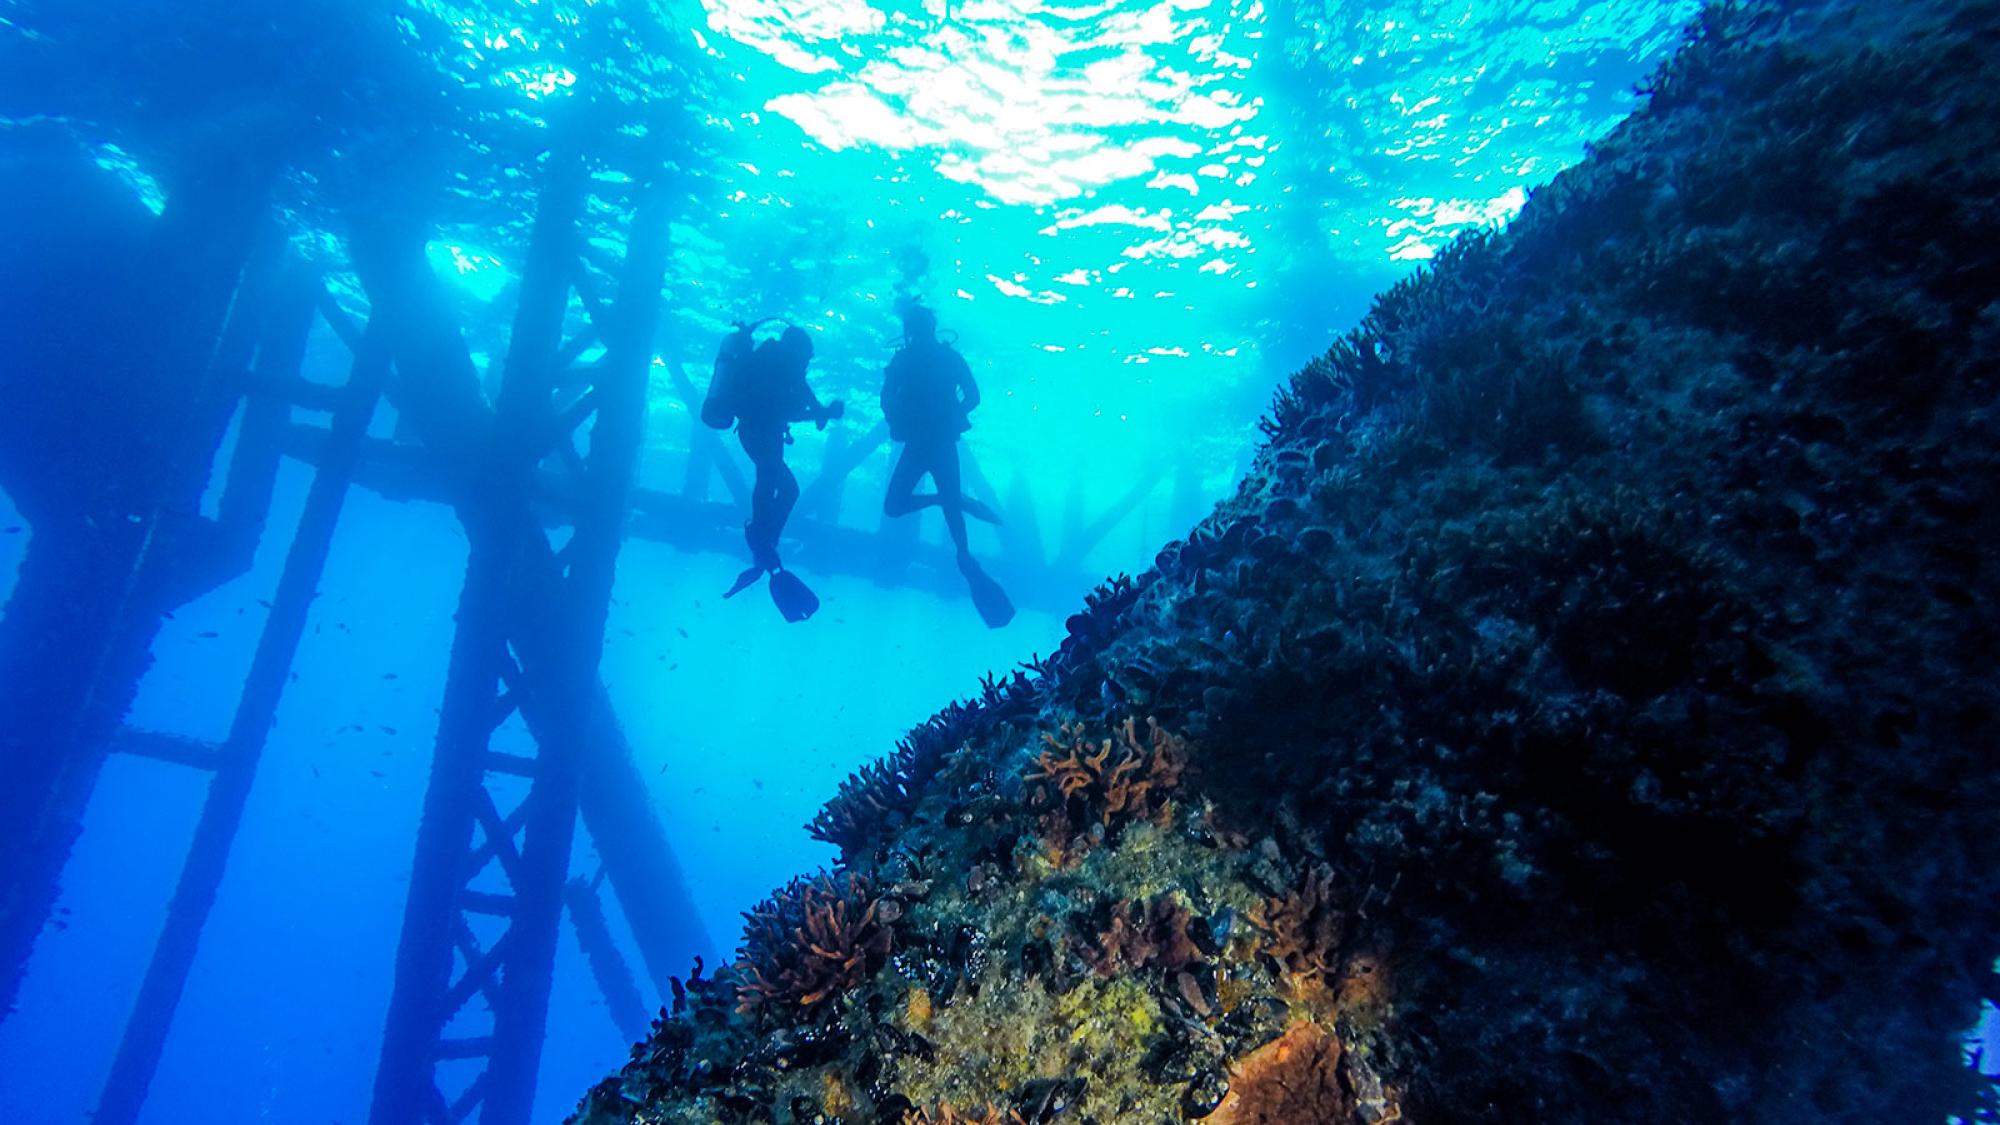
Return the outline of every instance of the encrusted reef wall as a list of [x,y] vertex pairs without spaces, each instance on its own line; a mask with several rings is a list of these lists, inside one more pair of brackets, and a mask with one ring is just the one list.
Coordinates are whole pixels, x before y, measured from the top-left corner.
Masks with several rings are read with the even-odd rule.
[[812,828],[844,849],[844,869],[785,887],[751,918],[739,964],[694,977],[625,1070],[589,1093],[582,1123],[1137,1122],[1934,1122],[1993,1103],[1962,1054],[2000,947],[2000,740],[1994,580],[2000,301],[2000,6],[1914,2],[1720,5],[1702,16],[1637,113],[1499,233],[1465,239],[1381,298],[1361,326],[1292,380],[1267,420],[1268,443],[1239,492],[1143,576],[1099,590],[1055,657],[938,715],[884,762],[852,778]]

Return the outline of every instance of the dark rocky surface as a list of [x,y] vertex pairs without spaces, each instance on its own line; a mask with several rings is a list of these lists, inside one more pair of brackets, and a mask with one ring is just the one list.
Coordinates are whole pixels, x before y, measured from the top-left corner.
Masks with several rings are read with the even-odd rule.
[[2000,371],[2000,5],[1747,3],[1711,8],[1636,114],[1498,234],[1466,239],[1380,298],[1364,324],[1292,380],[1267,421],[1268,442],[1238,493],[1143,576],[1099,591],[1060,653],[917,730],[896,756],[854,778],[813,828],[842,846],[848,872],[781,890],[753,922],[743,964],[694,981],[627,1067],[584,1100],[583,1122],[1671,1122],[1938,1122],[1991,1100],[1962,1053],[2000,949],[1995,581],[1996,385]]

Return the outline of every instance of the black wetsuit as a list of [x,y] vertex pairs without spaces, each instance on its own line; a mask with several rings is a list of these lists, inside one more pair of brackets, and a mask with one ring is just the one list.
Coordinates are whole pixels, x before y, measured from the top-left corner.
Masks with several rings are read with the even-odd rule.
[[807,359],[782,347],[778,341],[766,341],[757,347],[745,367],[742,392],[736,406],[738,440],[756,470],[751,499],[751,517],[745,532],[756,563],[769,569],[777,565],[776,544],[800,493],[798,481],[783,459],[791,422],[826,417],[829,409],[821,404],[806,382]]
[[[958,437],[971,427],[967,415],[980,403],[980,394],[965,359],[953,348],[935,339],[911,341],[892,358],[885,375],[881,401],[892,439],[905,444],[891,475],[883,509],[889,516],[900,516],[933,505],[940,507],[963,566],[969,559],[965,526],[965,509],[957,447]],[[917,495],[916,484],[928,474],[937,490],[935,494]]]

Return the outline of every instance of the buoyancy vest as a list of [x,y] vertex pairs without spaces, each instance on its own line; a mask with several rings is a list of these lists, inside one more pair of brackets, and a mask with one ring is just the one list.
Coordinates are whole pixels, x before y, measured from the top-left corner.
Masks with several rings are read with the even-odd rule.
[[910,344],[894,354],[885,374],[881,404],[893,441],[949,438],[954,440],[971,426],[959,395],[959,385],[969,373],[965,360],[953,347],[940,341]]

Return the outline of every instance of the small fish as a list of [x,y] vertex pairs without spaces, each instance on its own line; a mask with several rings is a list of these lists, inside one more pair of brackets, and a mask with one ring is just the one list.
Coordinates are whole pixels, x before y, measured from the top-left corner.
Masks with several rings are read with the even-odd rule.
[[10,525],[4,529],[4,534],[17,534],[23,531],[22,525]]
[[384,772],[377,770],[368,771],[372,777],[379,778],[384,778],[387,776]]
[[273,608],[272,602],[264,599],[257,599],[257,604],[268,610]]
[[388,681],[397,680],[399,677],[397,673],[391,672],[381,674],[381,679]]
[[212,631],[204,631],[197,634],[198,639],[214,639],[219,637],[219,632]]
[[396,736],[398,732],[397,728],[385,725],[378,725],[378,729],[384,733],[391,736]]
[[316,765],[310,767],[313,777],[316,779],[322,777],[318,768]]
[[688,639],[690,634],[682,627],[677,627],[676,632],[684,639]]

